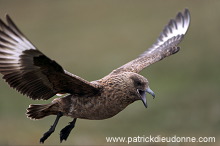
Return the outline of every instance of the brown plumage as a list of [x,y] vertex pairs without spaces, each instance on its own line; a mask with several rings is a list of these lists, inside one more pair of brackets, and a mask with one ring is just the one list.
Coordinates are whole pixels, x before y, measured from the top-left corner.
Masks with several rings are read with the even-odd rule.
[[60,137],[61,142],[67,139],[70,132],[74,127],[77,118],[84,119],[99,120],[109,118],[115,115],[121,111],[134,101],[141,100],[147,108],[146,91],[154,97],[155,96],[153,92],[149,87],[148,79],[138,74],[142,70],[148,66],[158,61],[179,51],[180,48],[177,46],[183,38],[189,26],[190,20],[190,15],[187,9],[182,13],[178,13],[175,19],[170,20],[170,21],[154,44],[146,51],[137,58],[114,70],[108,75],[99,80],[89,82],[64,70],[60,65],[46,56],[35,47],[20,31],[8,15],[6,15],[7,24],[0,20],[0,73],[3,74],[3,79],[12,87],[21,93],[35,100],[40,99],[46,100],[57,94],[62,94],[69,93],[65,97],[53,99],[52,103],[41,105],[30,105],[27,111],[27,116],[32,119],[40,119],[46,116],[53,115],[58,115],[52,127],[44,135],[39,141],[43,143],[53,132],[61,116],[68,116],[73,118],[72,122],[61,130]]

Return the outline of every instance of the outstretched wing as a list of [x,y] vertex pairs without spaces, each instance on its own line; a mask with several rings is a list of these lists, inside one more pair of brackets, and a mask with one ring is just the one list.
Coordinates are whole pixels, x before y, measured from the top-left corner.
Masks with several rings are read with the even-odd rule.
[[57,63],[46,56],[37,49],[21,32],[16,26],[9,16],[6,15],[7,24],[0,19],[0,73],[3,74],[3,78],[10,86],[14,88],[21,93],[24,94],[33,99],[42,99],[46,100],[58,93],[67,93],[74,94],[80,96],[85,96],[83,95],[91,96],[99,92],[99,88],[87,81],[81,78],[66,71]]
[[112,71],[110,74],[117,74],[123,72],[133,72],[138,73],[145,68],[150,65],[158,61],[162,60],[162,59],[178,52],[180,48],[177,45],[180,43],[187,31],[190,23],[190,13],[188,9],[185,9],[184,13],[179,12],[176,17],[175,19],[171,19],[167,26],[166,25],[164,29],[162,32],[155,43],[146,51],[137,58],[118,68]]

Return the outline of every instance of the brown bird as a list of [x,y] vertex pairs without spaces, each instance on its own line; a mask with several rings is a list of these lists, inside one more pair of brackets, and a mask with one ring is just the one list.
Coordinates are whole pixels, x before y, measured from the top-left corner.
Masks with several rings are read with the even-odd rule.
[[56,120],[49,130],[43,136],[40,140],[41,144],[53,133],[60,117],[65,116],[73,118],[72,122],[61,130],[60,135],[60,141],[66,140],[74,126],[77,118],[95,120],[100,120],[110,118],[117,114],[135,101],[141,100],[146,108],[147,107],[146,92],[155,97],[154,92],[150,89],[148,80],[144,77],[138,74],[142,70],[152,64],[178,52],[180,48],[177,46],[183,38],[186,33],[190,23],[190,14],[188,8],[182,13],[178,13],[175,19],[171,19],[164,29],[155,43],[146,51],[137,58],[114,70],[109,74],[101,79],[90,82],[68,72],[61,67],[56,61],[52,60],[46,56],[33,45],[23,34],[17,27],[10,17],[6,14],[6,24],[0,18],[0,72],[3,76],[3,79],[13,88],[34,100],[46,100],[57,94],[67,94],[66,96],[54,99],[50,104],[31,104],[27,110],[27,117],[34,119],[40,119],[50,115],[57,115]]

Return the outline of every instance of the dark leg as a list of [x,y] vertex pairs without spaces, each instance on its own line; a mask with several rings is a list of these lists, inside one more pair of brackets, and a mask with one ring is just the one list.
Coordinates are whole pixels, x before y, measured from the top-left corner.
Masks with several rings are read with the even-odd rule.
[[72,122],[68,123],[70,124],[68,125],[61,130],[60,133],[60,142],[62,143],[63,140],[67,140],[68,137],[71,131],[75,126],[75,125],[77,118],[74,118]]
[[44,143],[45,140],[54,132],[60,118],[61,117],[64,115],[60,112],[57,114],[57,116],[54,122],[54,123],[46,133],[45,132],[43,136],[40,140],[40,143]]

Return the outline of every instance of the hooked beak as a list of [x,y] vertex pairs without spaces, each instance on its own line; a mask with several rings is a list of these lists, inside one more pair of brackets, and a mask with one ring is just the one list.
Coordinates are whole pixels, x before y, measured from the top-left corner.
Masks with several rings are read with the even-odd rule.
[[147,108],[147,103],[146,96],[146,92],[152,95],[154,100],[155,96],[155,93],[149,88],[147,88],[146,91],[142,91],[142,94],[139,90],[140,96],[141,94],[141,99],[145,107]]
[[155,94],[150,88],[146,88],[148,89],[145,91],[153,96],[153,100],[155,98]]

